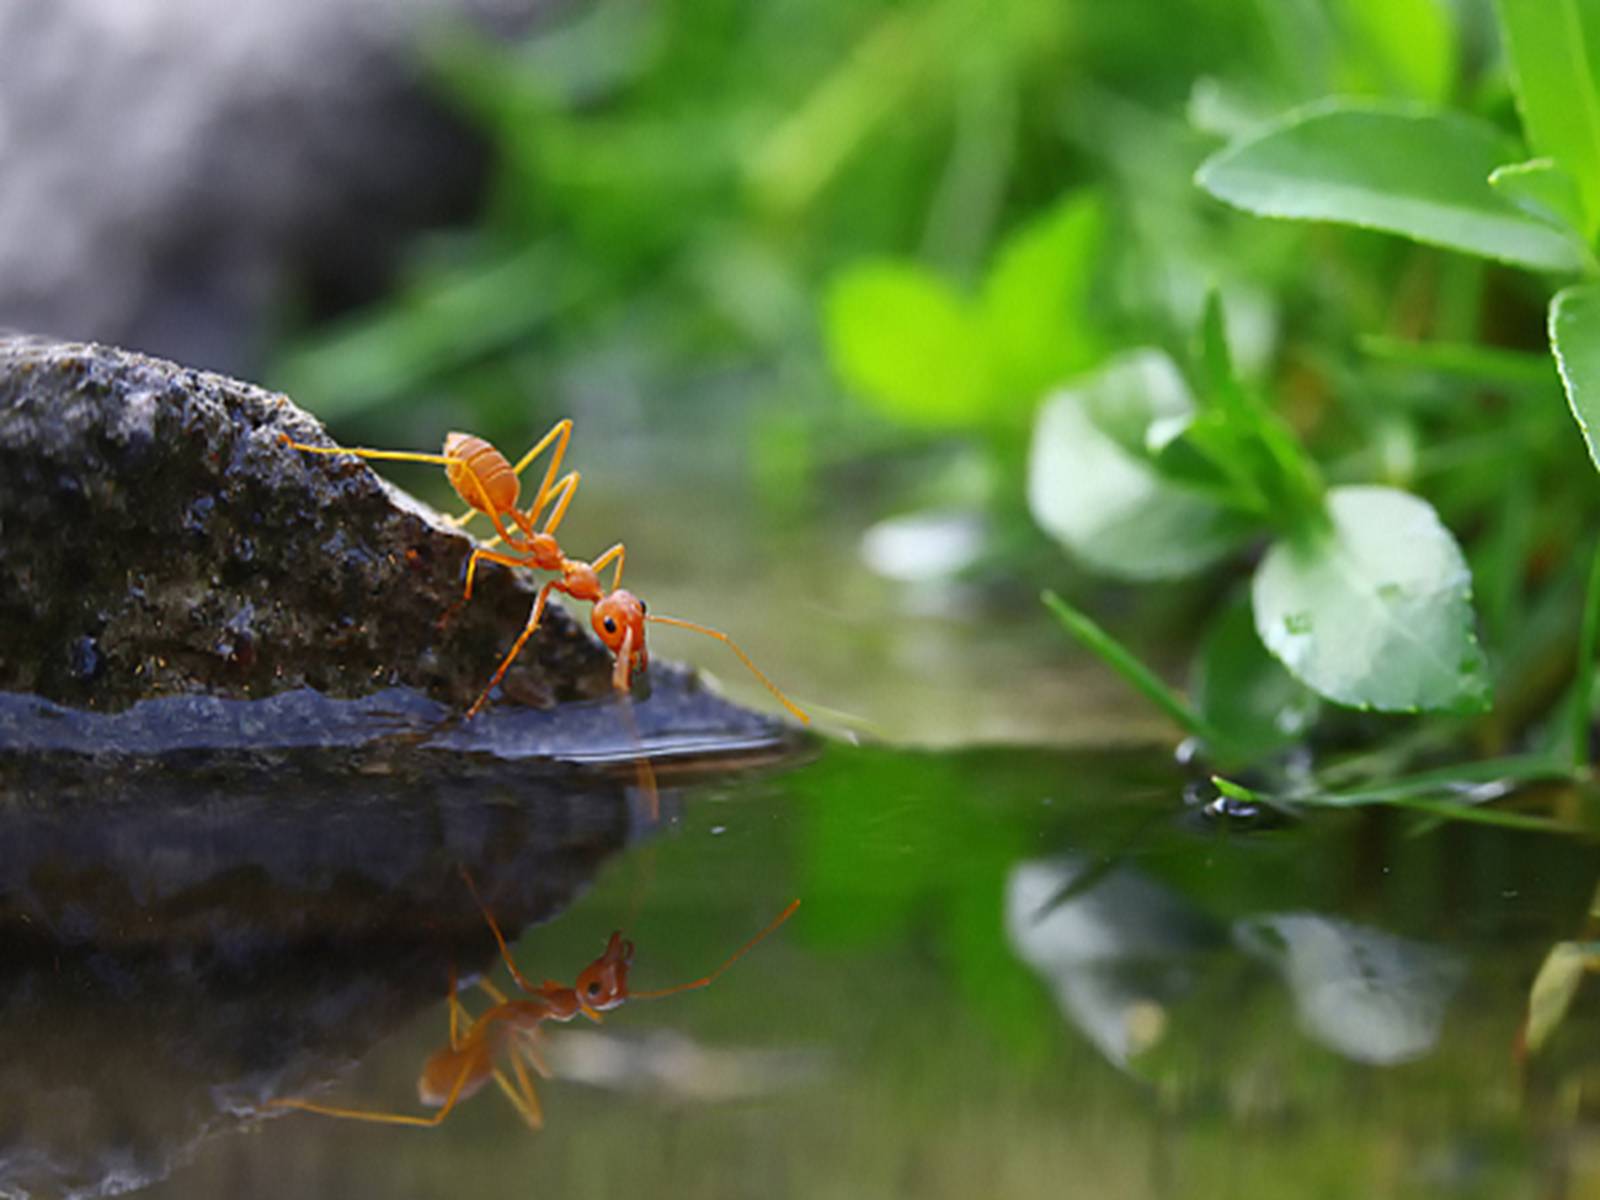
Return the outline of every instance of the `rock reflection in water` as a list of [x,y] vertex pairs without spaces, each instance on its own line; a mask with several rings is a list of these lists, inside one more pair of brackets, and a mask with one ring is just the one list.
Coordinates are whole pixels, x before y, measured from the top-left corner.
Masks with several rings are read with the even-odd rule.
[[[600,864],[646,828],[633,770],[626,764],[585,767],[429,749],[402,742],[369,742],[358,747],[198,748],[147,756],[46,749],[0,751],[0,805],[6,824],[0,843],[0,1195],[105,1194],[133,1189],[165,1175],[207,1135],[255,1116],[265,1098],[302,1093],[346,1066],[420,1011],[442,1002],[452,968],[468,976],[490,965],[496,948],[458,869],[468,867],[508,935],[559,915],[591,880]],[[661,797],[669,809],[682,800],[670,790]]]

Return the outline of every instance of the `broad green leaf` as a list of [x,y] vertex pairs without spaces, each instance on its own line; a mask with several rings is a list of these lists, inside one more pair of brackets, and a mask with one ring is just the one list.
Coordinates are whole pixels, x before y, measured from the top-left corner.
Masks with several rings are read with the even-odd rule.
[[830,357],[847,386],[885,415],[909,425],[943,429],[974,427],[989,420],[989,368],[981,325],[966,300],[935,274],[913,266],[889,262],[852,267],[828,291],[825,318]]
[[1500,166],[1489,175],[1489,185],[1525,212],[1564,230],[1572,231],[1575,237],[1580,236],[1585,224],[1582,199],[1571,175],[1551,158],[1537,158],[1528,161]]
[[1303,737],[1317,718],[1318,702],[1314,694],[1291,675],[1266,651],[1255,629],[1248,604],[1234,603],[1225,608],[1210,628],[1200,650],[1189,691],[1200,714],[1232,746],[1247,756],[1259,756]]
[[1489,700],[1486,663],[1475,636],[1470,574],[1458,544],[1425,500],[1385,487],[1357,486],[1331,490],[1327,497],[1328,527],[1318,534],[1275,544],[1259,565],[1253,581],[1254,620],[1261,639],[1290,671],[1327,699],[1357,708],[1407,712],[1420,710],[1483,711]]
[[1447,99],[1455,72],[1456,52],[1454,24],[1443,0],[1339,0],[1337,16],[1350,46],[1341,65],[1344,85],[1387,94],[1403,94],[1423,101],[1442,102]]
[[1125,579],[1157,579],[1187,575],[1216,560],[1238,544],[1246,528],[1222,506],[1162,478],[1140,451],[1150,425],[1193,412],[1193,400],[1171,360],[1159,352],[1146,350],[1125,355],[1099,372],[1054,395],[1039,411],[1030,452],[1028,494],[1031,511],[1041,527],[1096,570]]
[[1555,159],[1573,176],[1582,199],[1585,219],[1580,227],[1591,238],[1600,219],[1600,93],[1597,89],[1597,60],[1600,56],[1600,5],[1593,0],[1498,0],[1498,9],[1527,138],[1536,152]]
[[1581,264],[1577,248],[1561,232],[1525,213],[1490,187],[1487,176],[1498,166],[1516,156],[1516,146],[1492,126],[1469,117],[1418,107],[1389,107],[1334,100],[1291,112],[1266,130],[1232,144],[1203,163],[1195,177],[1199,185],[1223,201],[1261,216],[1337,222],[1399,234],[1417,241],[1536,269],[1570,271]]
[[986,279],[982,296],[983,322],[999,380],[999,390],[1022,411],[1031,412],[1045,391],[1093,364],[1101,356],[1099,341],[1089,324],[1094,262],[1105,226],[1102,204],[1094,194],[1079,193],[1072,195],[1007,239]]
[[1571,411],[1585,440],[1592,461],[1600,469],[1600,362],[1600,284],[1586,284],[1566,288],[1553,298],[1549,313],[1549,338]]

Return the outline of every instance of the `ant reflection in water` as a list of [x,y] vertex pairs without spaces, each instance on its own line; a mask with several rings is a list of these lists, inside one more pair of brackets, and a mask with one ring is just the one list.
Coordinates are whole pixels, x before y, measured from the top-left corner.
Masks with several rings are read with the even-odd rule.
[[[495,1004],[474,1019],[459,1000],[453,971],[448,997],[449,1044],[427,1058],[417,1084],[420,1101],[438,1110],[429,1116],[345,1108],[295,1098],[270,1100],[266,1107],[291,1108],[330,1116],[381,1123],[428,1127],[440,1125],[461,1101],[472,1097],[492,1079],[532,1129],[542,1128],[542,1111],[529,1069],[548,1079],[551,1074],[539,1051],[540,1028],[546,1021],[569,1022],[581,1014],[599,1024],[602,1014],[631,1000],[652,999],[708,986],[792,915],[801,902],[796,898],[777,917],[708,975],[671,987],[641,992],[630,991],[627,980],[635,946],[614,931],[603,953],[581,971],[572,987],[548,980],[536,986],[520,973],[498,924],[472,888],[496,941],[502,958],[525,998],[511,999],[486,980],[479,982]],[[495,1064],[504,1057],[509,1063],[510,1073]]]

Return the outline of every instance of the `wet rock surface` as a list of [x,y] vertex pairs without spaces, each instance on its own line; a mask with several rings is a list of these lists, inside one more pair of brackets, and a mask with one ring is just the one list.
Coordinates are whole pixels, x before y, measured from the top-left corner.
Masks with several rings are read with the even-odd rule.
[[[200,692],[223,697],[259,698],[302,687],[342,698],[405,685],[457,709],[471,703],[526,620],[534,588],[511,571],[487,565],[472,601],[441,626],[441,617],[458,602],[470,540],[354,458],[310,456],[282,444],[282,436],[329,445],[320,425],[286,398],[234,380],[117,349],[0,336],[0,691],[27,692],[77,708],[119,710],[143,698]],[[564,612],[553,609],[504,682],[504,702],[540,707],[609,694],[610,656]]]

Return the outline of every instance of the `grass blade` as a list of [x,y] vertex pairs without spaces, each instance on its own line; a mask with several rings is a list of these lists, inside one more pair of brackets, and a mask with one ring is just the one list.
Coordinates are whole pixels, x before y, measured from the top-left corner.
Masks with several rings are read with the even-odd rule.
[[1186,731],[1215,747],[1224,746],[1225,740],[1187,702],[1129,651],[1083,613],[1052,592],[1046,590],[1040,598],[1071,635],[1121,676],[1128,684],[1158,707]]

